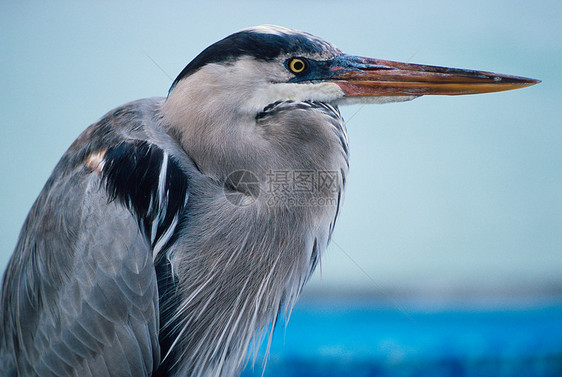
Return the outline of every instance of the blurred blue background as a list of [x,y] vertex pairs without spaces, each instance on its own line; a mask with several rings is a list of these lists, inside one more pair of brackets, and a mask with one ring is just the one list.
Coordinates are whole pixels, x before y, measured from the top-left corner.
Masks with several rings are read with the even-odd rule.
[[[562,3],[558,1],[424,1],[323,1],[150,2],[134,1],[83,3],[29,1],[1,3],[0,111],[2,115],[0,159],[0,267],[4,268],[14,247],[24,218],[55,164],[79,133],[113,107],[134,99],[165,95],[176,74],[206,46],[241,28],[268,23],[305,30],[329,40],[348,53],[394,60],[492,71],[543,79],[541,85],[510,92],[464,97],[423,97],[407,103],[347,107],[340,109],[347,120],[351,147],[351,172],[344,207],[329,250],[301,299],[287,329],[278,329],[266,375],[334,375],[373,376],[400,375],[507,375],[562,376],[562,122],[561,89],[562,85]],[[255,374],[262,375],[258,361]]]

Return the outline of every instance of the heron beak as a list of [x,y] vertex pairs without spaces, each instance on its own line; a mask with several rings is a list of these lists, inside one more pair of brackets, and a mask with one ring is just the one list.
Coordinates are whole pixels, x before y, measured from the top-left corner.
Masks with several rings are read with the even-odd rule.
[[537,84],[540,80],[480,71],[414,64],[369,58],[344,55],[332,60],[330,70],[332,74],[331,81],[340,86],[346,96],[358,97],[365,96],[410,96],[433,95],[457,95],[474,94],[503,91],[521,88]]

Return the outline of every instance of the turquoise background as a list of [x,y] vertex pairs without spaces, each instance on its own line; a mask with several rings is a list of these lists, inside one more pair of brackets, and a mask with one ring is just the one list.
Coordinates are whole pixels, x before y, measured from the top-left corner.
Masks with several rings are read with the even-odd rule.
[[[510,92],[458,97],[423,97],[407,103],[343,107],[342,113],[347,122],[351,147],[351,169],[344,206],[331,244],[286,329],[278,327],[265,376],[562,376],[562,310],[562,111],[560,90],[562,86],[562,1],[321,1],[237,1],[173,2],[123,1],[116,2],[8,1],[0,2],[0,90],[0,173],[0,269],[6,265],[26,215],[59,158],[83,129],[120,104],[143,97],[164,96],[176,75],[206,46],[237,30],[258,24],[277,24],[304,30],[329,40],[347,53],[410,62],[493,71],[544,80],[540,85]],[[252,375],[262,376],[259,366]]]
[[351,146],[351,172],[343,210],[330,247],[308,289],[312,293],[335,291],[389,291],[418,295],[476,294],[497,292],[501,295],[556,290],[562,287],[562,111],[560,91],[562,84],[562,3],[558,1],[358,1],[325,1],[118,2],[4,1],[0,4],[1,38],[0,147],[0,268],[7,263],[25,216],[60,156],[83,129],[114,107],[134,99],[165,95],[173,79],[192,58],[208,45],[241,28],[268,23],[305,30],[329,40],[348,53],[410,62],[486,70],[543,79],[542,84],[516,91],[464,97],[423,97],[407,103],[342,107],[347,122]]

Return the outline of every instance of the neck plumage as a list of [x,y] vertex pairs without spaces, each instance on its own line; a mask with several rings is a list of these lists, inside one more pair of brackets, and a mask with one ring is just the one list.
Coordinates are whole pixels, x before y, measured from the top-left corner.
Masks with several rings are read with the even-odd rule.
[[[199,96],[189,92],[193,86],[181,86],[181,81],[162,107],[164,128],[177,139],[207,179],[192,188],[188,202],[189,220],[182,231],[181,244],[176,244],[168,250],[166,257],[174,277],[174,293],[161,303],[162,338],[168,346],[164,365],[176,375],[213,376],[235,376],[244,366],[251,341],[257,348],[269,329],[274,328],[280,313],[288,315],[326,247],[340,207],[347,168],[347,139],[343,122],[336,108],[323,103],[312,102],[279,101],[250,116],[238,113],[236,109],[224,109],[221,114],[206,101],[205,92]],[[221,97],[218,93],[211,93],[209,98]]]
[[[190,241],[171,250],[168,256],[177,278],[177,296],[179,303],[164,330],[173,339],[170,353],[171,363],[178,375],[225,376],[236,375],[244,365],[251,339],[257,348],[269,328],[274,329],[280,312],[290,312],[327,242],[327,231],[310,231],[304,218],[307,214],[281,209],[230,207],[225,202],[221,205],[205,209],[206,213],[191,223],[188,232]],[[208,228],[216,229],[212,236],[205,233]],[[215,218],[220,211],[220,225]],[[243,233],[236,231],[238,227],[246,229]]]

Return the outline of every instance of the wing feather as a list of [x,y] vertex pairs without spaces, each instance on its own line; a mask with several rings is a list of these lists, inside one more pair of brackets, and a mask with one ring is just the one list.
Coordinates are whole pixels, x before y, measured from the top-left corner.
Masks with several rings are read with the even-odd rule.
[[28,215],[15,251],[4,277],[0,314],[0,374],[24,376],[151,376],[160,363],[158,283],[153,259],[170,244],[181,221],[187,198],[187,178],[179,164],[164,148],[147,139],[157,131],[144,132],[141,127],[153,127],[155,115],[155,99],[124,106],[110,113],[83,133],[60,161]]

